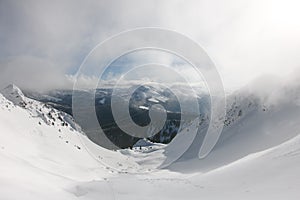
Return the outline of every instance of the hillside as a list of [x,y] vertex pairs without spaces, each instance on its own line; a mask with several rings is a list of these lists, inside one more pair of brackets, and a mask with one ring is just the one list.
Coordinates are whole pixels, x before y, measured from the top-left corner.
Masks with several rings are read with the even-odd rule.
[[[3,185],[0,190],[1,196],[5,199],[103,199],[120,199],[125,200],[134,199],[138,196],[144,199],[197,199],[201,197],[207,199],[283,199],[288,195],[289,199],[299,199],[300,177],[298,170],[300,159],[299,117],[300,113],[299,89],[298,85],[292,85],[271,90],[263,96],[259,96],[247,87],[229,96],[228,101],[227,117],[222,135],[218,143],[206,159],[199,160],[197,156],[202,139],[201,135],[196,137],[193,143],[187,150],[180,159],[165,169],[155,169],[172,154],[166,153],[167,145],[159,144],[144,140],[137,143],[133,150],[109,151],[91,143],[73,120],[71,116],[32,99],[25,97],[20,89],[12,85],[1,91],[0,97],[0,153],[1,165],[0,184]],[[180,146],[173,147],[173,151],[180,151]],[[277,98],[284,94],[286,98]]]

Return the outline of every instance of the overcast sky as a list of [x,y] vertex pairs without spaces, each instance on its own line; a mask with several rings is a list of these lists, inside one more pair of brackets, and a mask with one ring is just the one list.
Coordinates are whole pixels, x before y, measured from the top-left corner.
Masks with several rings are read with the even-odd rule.
[[188,36],[205,48],[208,54],[214,61],[223,79],[226,88],[242,86],[256,77],[268,73],[280,76],[300,68],[300,60],[299,56],[300,48],[300,0],[194,0],[184,1],[172,0],[142,1],[138,0],[74,1],[34,1],[0,0],[0,87],[2,88],[10,83],[14,83],[25,89],[46,89],[67,87],[71,83],[65,78],[75,74],[86,55],[99,43],[108,37],[121,31],[139,27],[161,27],[177,31]]

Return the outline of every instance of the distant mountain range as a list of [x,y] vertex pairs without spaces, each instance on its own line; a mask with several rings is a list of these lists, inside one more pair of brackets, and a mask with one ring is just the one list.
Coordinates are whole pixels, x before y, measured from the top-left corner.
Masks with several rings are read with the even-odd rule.
[[[142,126],[148,125],[150,123],[149,112],[150,107],[155,104],[160,104],[167,110],[167,119],[163,129],[153,136],[154,137],[147,138],[152,141],[166,144],[170,142],[176,135],[180,127],[180,123],[186,123],[181,121],[181,109],[178,100],[171,90],[164,88],[157,88],[150,86],[140,86],[135,91],[130,98],[129,105],[129,111],[132,119],[137,125]],[[126,148],[131,147],[140,139],[127,134],[119,128],[114,119],[111,108],[111,98],[113,90],[112,88],[107,88],[103,89],[97,89],[95,93],[95,107],[99,123],[106,136],[117,146],[121,148]],[[45,94],[36,92],[24,91],[24,94],[28,97],[52,106],[57,109],[72,115],[72,90],[53,90]],[[203,114],[203,120],[208,118],[209,110],[206,108],[209,107],[209,97],[204,95],[198,98],[201,105],[202,105],[201,110]],[[96,143],[98,143],[101,138],[97,137],[97,131],[92,131],[93,133],[88,135],[90,139]],[[122,98],[128,94],[125,93],[120,95]],[[83,95],[87,91],[82,91]]]

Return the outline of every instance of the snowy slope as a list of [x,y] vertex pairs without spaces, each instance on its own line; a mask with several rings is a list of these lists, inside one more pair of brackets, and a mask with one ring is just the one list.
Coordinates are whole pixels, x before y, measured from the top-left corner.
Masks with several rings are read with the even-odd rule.
[[[125,200],[138,199],[179,199],[258,199],[287,199],[296,200],[300,198],[300,175],[299,171],[300,161],[300,95],[300,86],[294,86],[278,88],[267,93],[263,96],[259,96],[244,89],[229,97],[226,126],[219,142],[209,156],[202,160],[196,158],[200,146],[197,140],[178,161],[165,170],[147,171],[148,168],[157,166],[157,162],[165,159],[163,152],[166,146],[142,141],[132,150],[127,149],[120,152],[113,152],[94,146],[86,138],[69,116],[38,102],[23,97],[21,92],[14,85],[1,92],[8,98],[0,95],[0,192],[0,199],[111,199]],[[85,148],[86,143],[94,150],[92,155]]]
[[[260,95],[252,92],[248,88],[244,88],[228,97],[227,124],[220,140],[209,156],[201,161],[196,158],[199,147],[199,138],[181,159],[170,167],[168,171],[161,171],[148,175],[129,177],[125,182],[124,178],[113,178],[112,184],[117,191],[117,199],[132,199],[135,192],[135,196],[143,196],[143,199],[210,199],[216,200],[223,199],[288,199],[296,200],[300,198],[300,174],[299,170],[300,164],[300,106],[299,102],[300,96],[300,89],[299,84],[295,85],[284,84],[283,88],[273,83],[274,88],[269,88]],[[130,186],[139,185],[138,189]]]
[[93,189],[88,186],[82,186],[83,190],[78,185],[86,181],[98,180],[98,186],[101,187],[98,191],[104,199],[109,199],[111,195],[110,189],[107,185],[106,178],[119,173],[104,163],[108,163],[122,172],[122,169],[117,162],[122,161],[127,161],[126,166],[130,166],[129,159],[116,152],[110,152],[97,146],[97,150],[103,161],[97,160],[86,150],[82,140],[86,140],[85,144],[89,142],[74,122],[71,116],[56,110],[46,105],[28,98],[24,97],[20,89],[13,85],[11,85],[1,91],[4,95],[0,94],[0,158],[1,162],[0,169],[0,199],[73,199],[77,196],[88,196],[86,190]]
[[298,136],[289,141],[276,147],[260,152],[249,155],[232,163],[211,171],[203,173],[196,172],[192,174],[184,174],[165,171],[159,172],[149,175],[144,175],[125,177],[117,177],[111,179],[111,184],[115,190],[115,198],[121,200],[126,200],[135,199],[135,197],[140,197],[144,200],[156,199],[161,200],[167,199],[178,200],[184,199],[193,200],[204,199],[215,200],[224,199],[233,200],[245,199],[250,200],[254,199],[263,200],[269,199],[276,200],[287,199],[292,200],[296,200],[300,198],[299,187],[300,189],[300,175],[299,171],[300,159],[300,137]]
[[[202,185],[204,188],[201,194],[203,196],[208,196],[212,199],[218,199],[226,197],[230,197],[232,199],[299,199],[300,195],[299,191],[300,187],[300,175],[299,171],[300,159],[300,137],[298,136],[276,147],[257,153],[252,154],[241,159],[235,162],[212,171],[204,175],[198,175],[191,178],[191,181],[198,185]],[[213,193],[214,190],[218,190],[218,193]]]
[[[281,87],[276,84],[270,84],[274,87],[269,88],[260,95],[248,88],[244,88],[228,97],[227,119],[225,128],[217,145],[208,157],[202,160],[197,160],[197,153],[199,149],[201,138],[196,139],[192,146],[180,160],[168,168],[172,171],[162,171],[147,175],[131,177],[125,181],[131,183],[126,185],[123,179],[116,178],[112,181],[119,194],[118,199],[131,199],[134,192],[136,196],[143,196],[147,199],[258,199],[300,199],[300,177],[299,167],[300,163],[300,100],[300,84],[294,85],[285,84]],[[131,156],[140,157],[142,161],[146,158],[136,153]],[[129,185],[139,185],[138,190],[134,189]],[[147,146],[142,152],[148,152]]]
[[181,171],[181,167],[185,172],[195,172],[199,171],[204,172],[226,165],[242,158],[250,154],[265,150],[279,145],[291,139],[299,134],[300,128],[300,106],[299,102],[300,96],[300,84],[294,85],[283,84],[282,86],[272,83],[272,87],[266,88],[260,95],[249,86],[238,91],[227,97],[227,115],[225,121],[225,125],[220,139],[210,155],[206,158],[199,161],[196,157],[203,137],[199,134],[189,149],[175,165],[178,166],[171,166],[171,170]]

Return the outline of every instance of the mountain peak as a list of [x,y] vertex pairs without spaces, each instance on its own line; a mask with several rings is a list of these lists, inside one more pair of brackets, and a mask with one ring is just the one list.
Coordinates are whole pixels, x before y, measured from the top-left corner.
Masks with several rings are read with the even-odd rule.
[[3,92],[3,90],[10,91],[17,91],[21,93],[22,93],[21,89],[19,87],[14,84],[10,84],[2,90]]
[[9,100],[13,102],[14,104],[18,104],[18,105],[22,104],[23,101],[24,103],[24,99],[25,97],[23,93],[20,88],[13,84],[11,84],[9,85],[3,89],[2,88],[1,92],[5,98],[6,97]]

